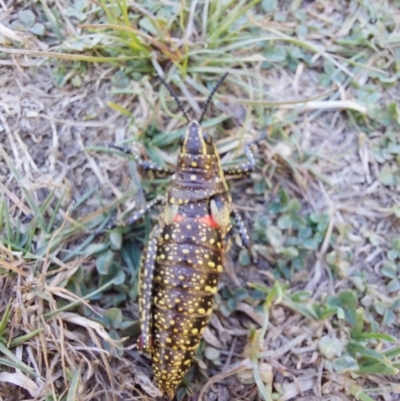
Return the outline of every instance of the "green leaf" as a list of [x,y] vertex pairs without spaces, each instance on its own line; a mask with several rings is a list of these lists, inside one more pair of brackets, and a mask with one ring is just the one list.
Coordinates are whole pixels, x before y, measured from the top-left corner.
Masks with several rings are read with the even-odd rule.
[[302,304],[298,302],[294,302],[290,300],[285,300],[281,302],[288,307],[304,316],[314,320],[315,320],[319,319],[317,314],[312,306]]
[[120,250],[122,246],[123,236],[121,232],[117,231],[112,231],[109,237],[112,251],[113,250]]
[[400,113],[399,106],[398,102],[394,102],[390,104],[389,105],[387,109],[388,113],[388,114],[393,121],[400,125]]
[[106,275],[110,273],[110,268],[112,264],[114,258],[114,254],[112,251],[108,250],[99,256],[96,260],[96,267],[98,272],[102,275]]
[[400,218],[400,204],[397,204],[393,206],[393,210],[396,217],[399,218]]
[[81,87],[82,83],[82,79],[81,79],[80,75],[74,75],[72,79],[71,78],[71,83],[73,86],[78,88]]
[[394,263],[386,262],[385,262],[382,267],[381,271],[382,275],[389,278],[394,279],[397,277],[397,268],[395,264]]
[[366,374],[389,375],[396,375],[399,373],[399,369],[393,367],[389,361],[385,362],[386,361],[378,361],[374,359],[367,359],[367,360],[360,362],[358,372],[360,374]]
[[0,358],[0,366],[3,364],[10,367],[19,369],[27,374],[37,377],[37,375],[35,371],[29,366],[24,363],[19,359],[4,345],[0,342],[0,353],[4,354],[6,358]]
[[89,256],[101,253],[105,251],[108,247],[108,245],[103,243],[90,243],[86,248],[85,247],[83,251],[86,256]]
[[120,328],[122,322],[123,316],[121,310],[118,308],[109,308],[105,313],[105,315],[108,319],[110,321],[111,325],[114,329],[116,329]]
[[209,346],[208,345],[205,349],[205,357],[210,360],[214,361],[219,359],[220,355],[220,351],[219,350]]
[[248,295],[248,291],[244,288],[236,288],[234,292],[234,296],[236,300],[241,301],[247,298],[249,294]]
[[343,310],[345,315],[345,319],[352,325],[355,323],[356,317],[357,297],[354,291],[346,290],[341,292],[338,296],[331,296],[327,298],[327,304],[331,307],[337,307]]
[[282,257],[286,259],[287,260],[291,260],[299,256],[299,251],[294,247],[285,247],[281,252]]
[[86,15],[85,10],[87,7],[87,1],[85,0],[74,0],[73,5],[74,6],[69,8],[65,11],[68,16],[69,16],[77,18],[80,22],[84,22],[87,17],[87,13]]
[[42,332],[44,329],[45,328],[40,328],[38,329],[37,329],[27,333],[27,334],[16,337],[11,340],[10,344],[10,348],[13,348],[20,345],[34,337],[38,334]]
[[291,214],[296,214],[300,211],[301,207],[300,203],[298,199],[291,199],[288,204],[287,207],[287,212]]
[[0,337],[2,336],[6,328],[9,321],[10,312],[11,308],[11,300],[10,300],[5,310],[1,320],[0,321]]
[[400,252],[400,238],[397,238],[393,240],[391,244],[392,248],[398,252]]
[[126,278],[126,274],[123,270],[119,270],[113,275],[114,281],[114,285],[118,286],[119,285],[123,285],[125,282]]
[[264,51],[263,55],[267,62],[274,63],[280,63],[286,60],[287,54],[285,48],[282,46],[271,46],[273,47],[269,47]]
[[[112,356],[122,357],[124,350],[119,347],[115,346],[113,342],[109,342],[103,339],[102,342],[105,349],[106,350],[111,353]],[[120,338],[120,337],[117,331],[113,329],[111,329],[108,334],[111,338],[117,342],[119,342]]]
[[29,29],[33,34],[41,36],[44,35],[45,31],[45,28],[43,24],[39,23],[36,23]]
[[391,293],[396,292],[400,290],[400,281],[398,279],[394,279],[390,281],[387,287],[388,292]]
[[248,249],[242,249],[239,254],[239,263],[243,266],[249,266],[251,263],[251,259],[248,251],[246,250]]
[[33,27],[35,23],[35,19],[36,19],[35,15],[31,10],[27,9],[28,10],[23,10],[18,13],[18,17],[19,19],[24,25],[28,29]]
[[396,179],[396,174],[397,172],[395,168],[385,166],[380,172],[378,176],[379,180],[385,185],[389,186],[393,186],[396,185],[397,180]]
[[355,322],[351,331],[351,335],[354,337],[360,338],[359,337],[359,335],[361,335],[363,331],[364,327],[365,314],[363,308],[358,308],[356,311],[356,317]]
[[261,9],[267,13],[270,13],[276,11],[277,7],[277,0],[263,0],[261,4]]
[[392,249],[387,252],[387,256],[390,261],[394,261],[399,255],[398,251]]
[[74,401],[78,399],[78,390],[80,379],[81,373],[81,369],[78,367],[73,376],[68,390],[66,401]]
[[307,26],[303,25],[298,25],[296,28],[297,37],[302,38],[306,37],[308,33],[308,29]]
[[278,248],[278,247],[282,246],[283,241],[283,237],[281,231],[278,227],[273,226],[269,226],[266,230],[266,235],[269,242],[274,248]]
[[371,332],[369,333],[360,333],[357,338],[357,339],[362,340],[374,340],[386,342],[394,343],[397,341],[396,338],[393,337],[387,334],[375,332]]
[[384,359],[384,355],[381,353],[373,349],[371,349],[367,347],[359,342],[354,341],[350,341],[347,345],[347,349],[352,356],[356,358],[360,357],[371,358],[375,359],[380,361]]
[[349,355],[346,355],[341,357],[337,358],[332,361],[332,365],[335,371],[339,373],[354,372],[356,372],[359,368],[359,366],[357,362],[354,358]]
[[328,318],[336,314],[337,310],[336,308],[331,308],[327,306],[318,307],[318,305],[315,305],[314,308],[319,320],[323,320]]
[[237,300],[234,298],[230,298],[229,300],[228,298],[227,304],[228,308],[232,311],[236,310],[237,306]]
[[149,19],[151,18],[145,16],[139,20],[139,26],[144,30],[151,34],[153,36],[157,37],[158,35],[158,31],[155,26],[155,24],[153,21],[153,19]]
[[395,323],[396,319],[396,316],[394,312],[390,309],[386,309],[384,313],[383,319],[383,323],[388,326],[390,326]]
[[288,229],[292,227],[292,220],[290,216],[286,214],[284,214],[278,219],[277,224],[280,229],[285,230],[283,229]]
[[397,346],[385,351],[384,352],[385,357],[389,358],[390,359],[395,359],[395,358],[400,356],[400,346]]

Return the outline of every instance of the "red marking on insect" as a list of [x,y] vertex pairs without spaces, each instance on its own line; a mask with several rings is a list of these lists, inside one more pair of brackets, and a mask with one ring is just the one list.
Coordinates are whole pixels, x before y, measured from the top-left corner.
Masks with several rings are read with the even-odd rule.
[[141,351],[143,351],[143,335],[140,335],[138,339],[137,346],[138,344],[138,349]]
[[203,216],[198,219],[201,223],[205,224],[210,227],[213,228],[218,228],[219,226],[217,222],[214,219],[212,215],[206,215],[208,216]]
[[[138,339],[137,344],[139,352],[140,351],[144,351],[143,347],[144,341],[144,336],[145,335],[141,334]],[[151,336],[150,339],[149,343],[150,349],[153,347],[153,339]]]
[[174,219],[173,222],[178,223],[184,220],[185,218],[185,216],[178,214],[177,214]]

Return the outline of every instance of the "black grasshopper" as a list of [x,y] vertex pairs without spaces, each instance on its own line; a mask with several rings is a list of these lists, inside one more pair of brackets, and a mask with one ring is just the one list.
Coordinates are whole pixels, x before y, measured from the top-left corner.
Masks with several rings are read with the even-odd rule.
[[[139,300],[141,333],[138,343],[140,349],[151,357],[155,384],[166,396],[172,399],[179,384],[191,365],[194,352],[198,346],[213,310],[214,296],[217,292],[219,276],[223,271],[224,256],[229,246],[227,237],[231,230],[231,216],[233,216],[244,245],[250,248],[250,240],[240,216],[234,207],[224,176],[230,174],[238,175],[248,173],[254,170],[255,162],[249,143],[245,148],[247,161],[235,167],[226,169],[222,168],[216,148],[210,136],[202,131],[201,122],[212,97],[227,75],[226,73],[219,81],[208,98],[199,120],[190,120],[172,89],[161,77],[162,81],[176,101],[188,122],[186,133],[181,137],[181,149],[169,189],[166,195],[155,199],[128,219],[124,224],[133,225],[155,206],[163,203],[164,209],[151,233],[147,246],[143,254],[140,277],[140,296]],[[142,168],[160,173],[173,173],[149,161],[143,161],[137,153],[117,148],[132,155]]]

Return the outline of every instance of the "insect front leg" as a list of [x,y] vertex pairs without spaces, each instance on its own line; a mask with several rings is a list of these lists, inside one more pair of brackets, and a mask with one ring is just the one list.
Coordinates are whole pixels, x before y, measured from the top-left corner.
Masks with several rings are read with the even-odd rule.
[[129,149],[124,147],[122,147],[112,144],[108,145],[112,148],[119,150],[121,152],[132,156],[141,168],[146,171],[152,171],[156,173],[171,174],[173,174],[173,172],[167,168],[161,167],[159,166],[155,163],[151,161],[145,160],[142,159],[139,154],[134,150]]
[[246,144],[244,150],[245,154],[247,158],[247,161],[240,164],[236,166],[231,167],[223,168],[224,175],[242,175],[247,174],[254,171],[255,167],[255,161],[253,153],[250,146],[257,144],[262,140],[266,138],[266,131],[257,139],[253,141]]
[[153,281],[156,257],[157,251],[158,241],[161,231],[161,227],[157,224],[151,232],[149,240],[142,257],[141,268],[139,280],[139,300],[141,333],[138,342],[139,350],[148,354],[151,354],[152,342],[151,334],[152,326],[152,308],[153,286]]
[[158,196],[150,202],[143,208],[131,215],[127,220],[123,221],[118,221],[114,220],[109,223],[104,229],[97,231],[93,233],[95,236],[103,234],[105,230],[110,230],[119,227],[131,226],[135,224],[142,218],[152,209],[156,206],[160,204],[165,202],[165,196]]

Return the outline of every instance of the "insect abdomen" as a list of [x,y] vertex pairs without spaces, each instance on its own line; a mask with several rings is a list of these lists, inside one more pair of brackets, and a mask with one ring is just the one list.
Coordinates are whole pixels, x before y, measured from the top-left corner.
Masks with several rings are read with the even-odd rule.
[[157,386],[172,394],[191,365],[193,355],[200,341],[213,310],[214,296],[217,292],[217,288],[219,275],[222,271],[221,250],[221,240],[219,230],[211,227],[200,218],[191,218],[184,216],[179,221],[165,226],[162,235],[162,243],[158,249],[154,274],[153,297],[153,325],[152,336],[153,340],[152,355],[154,376]]

